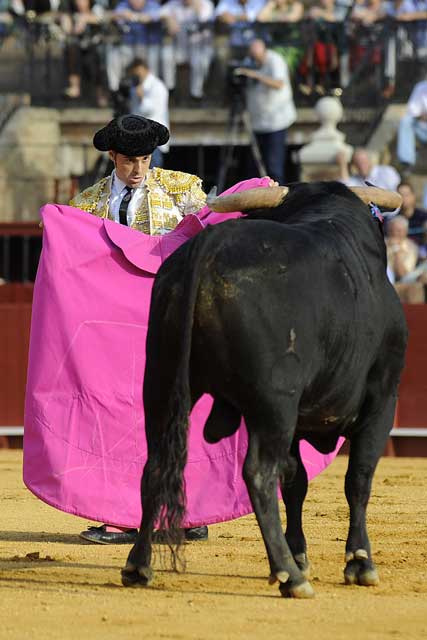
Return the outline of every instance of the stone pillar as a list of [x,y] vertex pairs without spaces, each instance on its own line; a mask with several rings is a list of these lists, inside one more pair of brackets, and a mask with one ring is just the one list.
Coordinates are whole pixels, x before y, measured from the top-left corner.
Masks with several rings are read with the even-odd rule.
[[339,172],[336,157],[339,152],[343,152],[349,162],[351,157],[353,148],[345,143],[345,135],[336,128],[343,115],[343,108],[338,98],[332,97],[323,97],[315,104],[315,111],[320,123],[320,127],[312,136],[311,142],[303,146],[299,152],[299,160],[301,164],[301,180],[305,181],[332,180],[339,178]]

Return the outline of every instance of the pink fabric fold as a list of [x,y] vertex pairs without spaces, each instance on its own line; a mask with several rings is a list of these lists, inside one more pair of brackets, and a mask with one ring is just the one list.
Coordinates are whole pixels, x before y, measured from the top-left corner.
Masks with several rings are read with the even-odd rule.
[[[161,237],[152,237],[66,206],[47,205],[41,210],[44,227],[43,246],[34,293],[25,414],[24,459],[24,481],[28,488],[42,500],[61,510],[97,521],[125,527],[139,526],[141,516],[139,484],[146,457],[142,388],[145,359],[145,344],[151,290],[158,267],[174,250],[209,224],[214,224],[242,214],[214,214],[206,207],[197,215],[187,216],[173,232]],[[186,472],[187,502],[186,526],[196,526],[236,518],[252,511],[241,473],[247,446],[246,430],[243,424],[234,436],[214,445],[205,444],[201,433],[213,399],[205,394],[193,409],[189,437],[189,457]],[[322,455],[303,442],[302,455],[310,479],[321,472],[337,454]],[[264,178],[236,184],[229,192],[268,184]]]

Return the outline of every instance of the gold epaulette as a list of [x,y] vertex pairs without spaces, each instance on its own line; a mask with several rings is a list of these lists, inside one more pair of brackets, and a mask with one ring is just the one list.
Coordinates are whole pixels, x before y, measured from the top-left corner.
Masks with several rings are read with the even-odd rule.
[[168,170],[156,167],[151,172],[153,179],[161,185],[170,194],[181,194],[190,190],[195,185],[200,185],[202,181],[200,178],[192,174],[178,171]]
[[83,191],[75,196],[70,202],[70,206],[76,207],[88,212],[94,212],[97,206],[100,199],[101,194],[106,184],[109,179],[108,175],[95,184],[87,188]]

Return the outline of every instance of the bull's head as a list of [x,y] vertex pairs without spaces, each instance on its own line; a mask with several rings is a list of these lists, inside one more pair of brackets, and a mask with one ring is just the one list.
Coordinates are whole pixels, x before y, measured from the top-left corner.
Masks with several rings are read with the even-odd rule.
[[[275,187],[261,187],[223,196],[217,196],[213,194],[209,194],[207,200],[207,204],[212,211],[223,213],[238,211],[244,211],[262,208],[272,208],[281,204],[284,200],[289,191],[288,187],[282,186]],[[398,193],[375,187],[356,187],[348,187],[365,204],[374,203],[378,206],[390,210],[394,210],[401,206],[402,202],[402,198]]]

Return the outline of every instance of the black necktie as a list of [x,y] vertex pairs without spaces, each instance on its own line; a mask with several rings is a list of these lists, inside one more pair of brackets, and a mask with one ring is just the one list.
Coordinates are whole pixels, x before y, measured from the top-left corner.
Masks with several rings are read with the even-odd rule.
[[132,197],[132,190],[129,186],[125,186],[126,192],[122,199],[120,203],[119,212],[119,218],[120,224],[127,225],[127,212],[130,201]]

